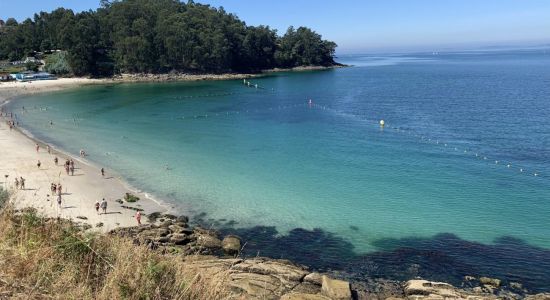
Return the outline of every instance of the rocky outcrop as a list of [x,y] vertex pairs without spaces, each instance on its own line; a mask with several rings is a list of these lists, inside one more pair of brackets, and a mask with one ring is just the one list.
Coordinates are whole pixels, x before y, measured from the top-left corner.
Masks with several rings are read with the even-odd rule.
[[[204,278],[210,278],[211,284],[218,289],[230,291],[231,295],[237,295],[232,299],[302,299],[307,300],[326,299],[350,299],[351,295],[348,282],[325,278],[326,286],[314,284],[305,281],[306,276],[312,274],[305,267],[294,264],[286,260],[277,260],[265,258],[243,259],[224,259],[208,256],[191,256],[186,258],[186,272],[189,272],[189,276],[197,276],[197,274]],[[348,297],[341,298],[340,294]]]
[[[168,253],[181,254],[186,264],[185,271],[191,281],[197,277],[208,278],[209,285],[220,291],[229,291],[229,295],[235,295],[234,299],[320,299],[350,299],[351,295],[349,282],[331,279],[318,273],[312,273],[303,266],[297,265],[287,260],[280,260],[265,258],[242,259],[233,257],[241,251],[241,239],[234,235],[229,235],[220,240],[217,232],[198,227],[190,228],[187,217],[181,216],[162,215],[158,217],[156,223],[136,227],[115,229],[109,233],[130,238],[137,244],[147,245],[151,249]],[[224,254],[234,256],[224,258]]]
[[322,281],[321,294],[331,299],[344,300],[351,299],[351,293],[350,286],[349,282],[340,280],[332,279],[323,274]]
[[165,253],[180,255],[186,264],[185,272],[191,281],[202,279],[213,289],[221,294],[229,294],[228,299],[302,299],[306,300],[341,299],[411,299],[419,300],[428,299],[514,299],[550,300],[549,293],[529,296],[521,284],[516,282],[503,282],[499,279],[484,277],[465,276],[462,288],[458,288],[446,283],[418,279],[402,282],[378,278],[368,278],[360,282],[355,281],[351,282],[334,279],[345,277],[336,273],[331,273],[331,278],[324,274],[309,271],[306,267],[295,264],[287,260],[264,258],[245,259],[237,257],[242,247],[241,240],[238,236],[230,235],[221,238],[216,231],[197,227],[190,227],[186,216],[174,216],[165,214],[156,216],[155,223],[136,227],[115,229],[110,233],[130,238],[137,244],[145,245],[151,249]]
[[223,239],[222,243],[222,247],[225,253],[229,255],[237,255],[241,250],[241,241],[239,237],[234,235],[228,235]]
[[437,296],[454,298],[458,298],[459,294],[453,286],[449,284],[440,282],[432,282],[425,280],[410,280],[405,284],[404,291],[406,296],[425,296],[432,297]]

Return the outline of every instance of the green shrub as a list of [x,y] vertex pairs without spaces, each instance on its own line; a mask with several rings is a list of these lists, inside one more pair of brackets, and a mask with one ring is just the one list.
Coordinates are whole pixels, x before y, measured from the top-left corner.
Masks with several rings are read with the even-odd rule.
[[130,202],[131,203],[136,202],[140,200],[140,198],[132,194],[128,193],[126,193],[124,197],[124,199],[126,202]]
[[48,72],[59,75],[64,75],[68,74],[72,72],[68,60],[67,51],[59,51],[61,52],[56,52],[48,56],[46,60],[45,69]]

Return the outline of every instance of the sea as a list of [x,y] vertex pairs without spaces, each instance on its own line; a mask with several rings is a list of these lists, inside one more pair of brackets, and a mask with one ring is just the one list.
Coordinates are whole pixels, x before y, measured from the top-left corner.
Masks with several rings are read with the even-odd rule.
[[242,236],[244,256],[267,256],[292,260],[317,270],[338,273],[350,279],[385,278],[403,280],[417,277],[463,284],[464,275],[501,278],[504,285],[518,281],[531,291],[550,291],[550,49],[475,51],[379,55],[345,55],[336,60],[353,66],[319,71],[281,72],[244,80],[111,84],[81,87],[47,94],[27,96],[9,103],[22,127],[36,137],[76,156],[84,148],[90,161],[191,218],[195,224]]

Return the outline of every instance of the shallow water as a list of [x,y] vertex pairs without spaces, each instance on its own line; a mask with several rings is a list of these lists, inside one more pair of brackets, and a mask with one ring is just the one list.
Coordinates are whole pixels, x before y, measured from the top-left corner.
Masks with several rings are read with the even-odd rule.
[[[247,251],[286,257],[321,268],[333,265],[356,273],[389,276],[396,273],[441,278],[459,278],[467,273],[494,274],[506,279],[524,281],[537,290],[550,284],[550,211],[550,54],[540,51],[518,52],[469,53],[399,56],[352,56],[340,58],[345,63],[353,63],[356,67],[314,72],[280,73],[252,80],[260,89],[248,88],[240,81],[133,84],[86,87],[39,96],[26,97],[11,104],[23,126],[39,138],[57,145],[75,154],[83,147],[90,155],[89,159],[122,175],[131,184],[173,203],[190,213],[199,222],[229,231],[236,231],[250,240]],[[434,261],[432,253],[438,253],[451,261]],[[387,123],[383,131],[377,123],[381,118]],[[481,254],[477,256],[467,249],[478,249]],[[356,266],[359,259],[365,268]],[[503,263],[514,268],[503,269]]]

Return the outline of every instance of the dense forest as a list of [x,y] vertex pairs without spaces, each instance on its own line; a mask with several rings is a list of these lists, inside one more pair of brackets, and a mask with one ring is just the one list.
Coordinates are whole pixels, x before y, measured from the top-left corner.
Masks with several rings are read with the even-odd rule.
[[317,33],[306,27],[290,28],[281,36],[268,26],[248,26],[235,15],[227,12],[222,8],[216,8],[191,1],[184,3],[177,0],[129,0],[111,1],[101,0],[98,10],[75,13],[71,10],[59,8],[49,13],[41,12],[20,23],[10,17],[0,28],[0,60],[19,60],[38,52],[47,53],[53,49],[60,50],[46,59],[47,70],[60,74],[107,76],[115,73],[130,72],[164,73],[173,71],[188,72],[254,72],[265,69],[315,65],[329,66],[334,64],[335,43],[324,39]]

